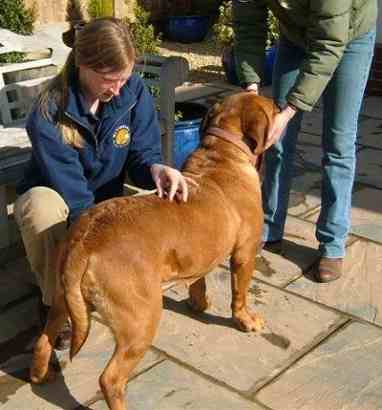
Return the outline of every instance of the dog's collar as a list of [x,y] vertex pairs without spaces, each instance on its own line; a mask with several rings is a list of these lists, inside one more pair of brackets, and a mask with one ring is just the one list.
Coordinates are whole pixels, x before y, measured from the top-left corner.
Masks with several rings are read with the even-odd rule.
[[220,138],[232,143],[243,152],[246,153],[249,158],[251,163],[257,168],[259,164],[258,163],[258,156],[252,153],[248,145],[243,142],[241,135],[232,133],[218,127],[208,127],[205,132],[206,133]]

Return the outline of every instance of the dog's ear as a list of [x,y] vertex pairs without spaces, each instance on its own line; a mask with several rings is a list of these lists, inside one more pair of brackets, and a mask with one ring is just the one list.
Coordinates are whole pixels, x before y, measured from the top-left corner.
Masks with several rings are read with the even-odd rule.
[[204,116],[199,129],[200,135],[203,135],[206,129],[210,126],[210,122],[212,118],[214,118],[217,114],[217,113],[221,111],[221,104],[219,103],[215,103],[214,105],[210,107]]
[[274,120],[275,115],[280,111],[278,107],[268,98],[261,97],[256,100],[256,105],[251,107],[253,108],[250,111],[250,119],[248,123],[247,135],[256,141],[256,147],[254,151],[254,155],[259,155],[264,152],[267,136],[271,125]]

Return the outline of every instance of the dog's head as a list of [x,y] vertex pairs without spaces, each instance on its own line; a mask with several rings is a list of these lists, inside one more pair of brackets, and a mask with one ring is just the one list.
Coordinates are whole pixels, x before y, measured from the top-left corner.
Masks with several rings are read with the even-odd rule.
[[236,135],[242,136],[243,141],[250,145],[251,149],[255,155],[261,154],[264,150],[267,135],[269,128],[273,121],[275,116],[280,111],[271,99],[257,95],[251,92],[243,92],[226,97],[223,101],[212,106],[207,113],[203,121],[201,128],[202,135],[208,127],[217,127]]

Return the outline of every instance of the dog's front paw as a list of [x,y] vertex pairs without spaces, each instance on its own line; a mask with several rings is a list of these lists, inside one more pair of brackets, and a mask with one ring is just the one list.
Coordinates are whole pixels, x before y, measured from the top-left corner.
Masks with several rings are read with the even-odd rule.
[[233,312],[233,320],[235,325],[238,329],[246,332],[255,331],[259,331],[263,329],[265,323],[261,316],[253,312],[252,312],[245,308],[237,312]]

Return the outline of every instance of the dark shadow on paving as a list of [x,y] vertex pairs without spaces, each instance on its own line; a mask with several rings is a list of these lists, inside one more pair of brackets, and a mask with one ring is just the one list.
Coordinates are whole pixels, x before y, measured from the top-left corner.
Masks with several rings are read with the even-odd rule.
[[[300,268],[303,276],[312,281],[316,281],[315,280],[312,273],[312,268],[319,258],[318,250],[311,247],[300,244],[288,239],[283,239],[283,243],[282,246],[283,250],[281,256],[285,259],[291,262]],[[267,276],[267,273],[262,271],[263,274]]]
[[60,408],[66,409],[91,410],[91,408],[84,406],[75,399],[71,394],[68,388],[63,374],[60,370],[58,364],[56,364],[56,377],[55,381],[51,383],[47,383],[40,385],[33,384],[31,385],[33,393],[40,397],[44,400],[53,404]]
[[[40,327],[36,326],[20,333],[15,337],[0,345],[0,370],[4,375],[0,377],[0,407],[11,399],[17,392],[21,388],[30,382],[29,370],[32,360],[32,356],[34,343],[40,332]],[[53,353],[51,362],[56,372],[56,380],[52,383],[48,383],[41,385],[30,384],[33,392],[44,400],[53,404],[60,408],[72,409],[79,408],[85,410],[89,408],[82,406],[71,394],[66,384],[60,368],[65,366],[65,362],[59,363],[57,356]],[[20,396],[20,401],[24,399]]]
[[206,324],[215,325],[231,328],[236,328],[233,324],[233,322],[231,318],[224,317],[205,312],[199,313],[194,312],[188,307],[187,302],[187,298],[180,301],[177,301],[169,297],[165,296],[163,298],[163,308],[187,316]]

